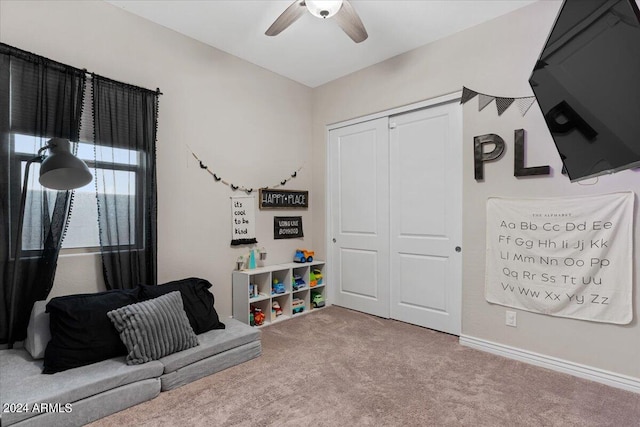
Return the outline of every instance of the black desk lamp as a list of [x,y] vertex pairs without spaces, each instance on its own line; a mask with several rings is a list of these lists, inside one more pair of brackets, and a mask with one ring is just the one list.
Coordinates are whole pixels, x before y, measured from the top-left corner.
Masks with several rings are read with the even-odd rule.
[[[30,164],[35,163],[41,163],[39,182],[44,187],[57,190],[72,190],[83,186],[91,182],[92,176],[86,164],[71,153],[69,140],[59,138],[51,138],[47,144],[38,151],[37,156],[27,161],[25,168],[16,236],[14,262],[9,313],[9,327],[8,342],[10,349],[13,345],[13,333],[17,283],[19,262],[22,250],[22,242],[23,222],[25,210]],[[50,152],[49,156],[45,156],[41,153],[48,149]]]

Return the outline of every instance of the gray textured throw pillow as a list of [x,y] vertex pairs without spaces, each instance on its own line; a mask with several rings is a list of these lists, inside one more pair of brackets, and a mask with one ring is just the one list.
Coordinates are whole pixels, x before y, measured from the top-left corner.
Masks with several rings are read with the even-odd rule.
[[125,306],[106,313],[118,332],[128,351],[126,360],[129,365],[145,363],[152,360],[156,360],[167,355],[196,346],[199,344],[183,308],[183,302],[179,291],[175,291],[153,299]]

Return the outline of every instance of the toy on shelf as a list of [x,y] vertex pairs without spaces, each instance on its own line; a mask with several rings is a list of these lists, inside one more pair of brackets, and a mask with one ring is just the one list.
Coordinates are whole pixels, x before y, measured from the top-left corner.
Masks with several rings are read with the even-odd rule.
[[296,249],[296,250],[293,261],[296,262],[300,263],[311,262],[313,261],[313,256],[315,255],[314,251],[309,251],[305,249]]
[[323,281],[323,277],[322,272],[321,270],[317,268],[313,268],[311,273],[312,273],[317,283],[317,285],[321,285]]
[[298,275],[295,275],[292,281],[292,286],[294,291],[296,291],[305,287],[306,287],[306,284],[302,277]]
[[265,319],[265,315],[264,314],[260,308],[257,308],[255,313],[254,314],[254,321],[257,326],[259,326],[263,325]]
[[249,297],[252,298],[257,298],[259,295],[258,289],[258,285],[253,283],[250,283],[249,288]]
[[272,305],[272,309],[275,313],[276,317],[282,315],[283,313],[282,309],[278,301],[273,301]]
[[323,296],[320,292],[312,291],[311,294],[311,306],[314,308],[320,308],[325,306],[325,300]]
[[265,315],[260,308],[252,305],[250,307],[250,312],[253,316],[253,321],[255,326],[262,326],[265,320]]
[[304,300],[297,298],[293,298],[292,303],[292,312],[293,314],[297,314],[303,312],[305,307],[304,302]]
[[310,281],[309,286],[311,287],[315,287],[317,284],[317,280],[314,274],[313,269],[310,273]]
[[278,279],[273,279],[272,288],[272,295],[277,294],[282,294],[286,292],[286,290],[284,284]]

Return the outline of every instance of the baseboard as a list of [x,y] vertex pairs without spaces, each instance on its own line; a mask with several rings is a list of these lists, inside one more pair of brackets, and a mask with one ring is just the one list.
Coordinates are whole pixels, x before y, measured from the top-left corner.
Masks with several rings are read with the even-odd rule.
[[474,337],[461,335],[459,339],[460,344],[466,346],[479,350],[553,370],[604,384],[610,386],[637,393],[640,393],[640,379],[619,374],[593,367],[575,363],[565,360],[516,348]]

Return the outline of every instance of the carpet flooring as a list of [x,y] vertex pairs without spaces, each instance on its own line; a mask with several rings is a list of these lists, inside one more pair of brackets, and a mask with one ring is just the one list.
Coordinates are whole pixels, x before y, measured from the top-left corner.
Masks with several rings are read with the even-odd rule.
[[640,395],[460,346],[456,337],[396,321],[383,319],[333,306],[325,309],[266,327],[262,329],[263,356],[161,395],[152,400],[92,423],[91,427],[124,426],[580,426],[640,426]]

